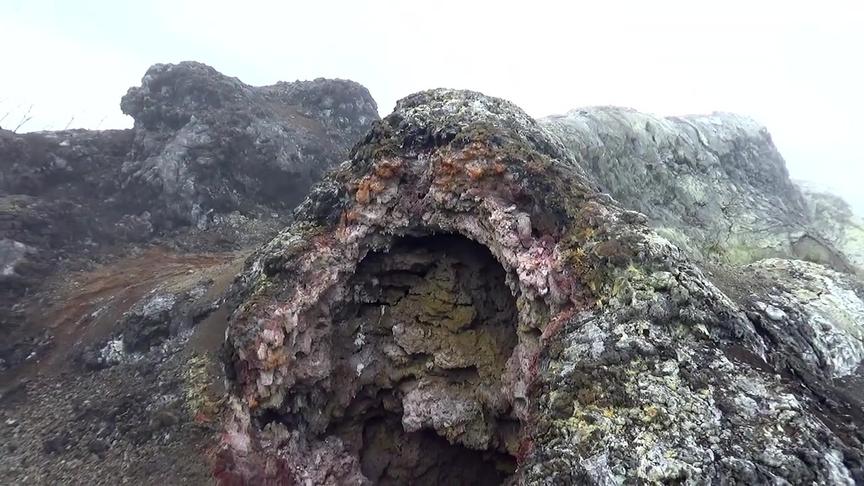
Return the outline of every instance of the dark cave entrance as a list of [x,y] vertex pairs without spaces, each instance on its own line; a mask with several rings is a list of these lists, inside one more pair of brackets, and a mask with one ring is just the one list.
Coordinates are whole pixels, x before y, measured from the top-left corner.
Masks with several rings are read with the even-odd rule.
[[338,435],[359,460],[364,475],[375,484],[454,485],[508,485],[515,470],[520,428],[505,381],[507,364],[518,341],[516,304],[506,281],[506,273],[487,248],[458,235],[401,238],[388,252],[370,253],[358,266],[346,287],[347,294],[334,316],[332,339],[334,370],[324,414],[327,418],[326,435]]
[[386,418],[366,421],[364,425],[364,446],[361,450],[361,468],[365,476],[376,484],[384,486],[395,486],[408,484],[421,486],[458,485],[496,486],[506,484],[508,479],[515,472],[515,462],[511,455],[494,451],[479,451],[468,449],[463,446],[450,444],[447,440],[430,431],[406,433],[398,417],[393,415]]

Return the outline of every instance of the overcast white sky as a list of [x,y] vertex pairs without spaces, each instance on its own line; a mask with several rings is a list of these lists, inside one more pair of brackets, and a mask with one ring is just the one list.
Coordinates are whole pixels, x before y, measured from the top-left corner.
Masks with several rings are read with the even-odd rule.
[[840,193],[864,215],[864,162],[860,146],[864,123],[864,0],[764,1],[755,0],[689,1],[406,1],[281,1],[159,0],[149,1],[95,0],[0,0],[0,41],[3,47],[0,76],[0,118],[9,113],[0,125],[12,129],[31,104],[32,120],[21,130],[128,127],[132,122],[119,111],[119,100],[129,86],[137,85],[149,64],[196,59],[254,85],[319,77],[352,78],[368,87],[385,116],[399,98],[418,90],[441,86],[473,89],[512,100],[537,118],[585,105],[623,105],[663,115],[731,111],[747,114],[769,127],[794,176]]

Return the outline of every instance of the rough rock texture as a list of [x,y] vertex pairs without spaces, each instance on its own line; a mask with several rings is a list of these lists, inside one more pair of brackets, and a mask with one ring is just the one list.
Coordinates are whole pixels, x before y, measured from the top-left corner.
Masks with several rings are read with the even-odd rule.
[[116,173],[131,144],[133,134],[129,131],[90,132],[81,130],[17,135],[0,129],[0,268],[0,332],[9,338],[0,341],[0,370],[28,355],[22,348],[21,335],[29,333],[30,327],[21,311],[22,298],[35,292],[47,276],[54,272],[63,262],[73,258],[93,258],[96,242],[109,246],[124,238],[140,241],[149,234],[146,226],[135,233],[124,234],[118,222],[125,210],[98,196],[107,197],[119,190]]
[[0,397],[0,434],[3,438],[0,459],[0,481],[4,484],[79,484],[107,485],[128,484],[209,484],[211,475],[206,453],[216,439],[218,431],[213,418],[200,414],[186,393],[211,385],[194,381],[205,375],[202,367],[210,358],[183,349],[184,342],[171,342],[168,346],[142,355],[136,360],[98,371],[85,373],[65,372],[59,376],[38,376]]
[[[41,300],[24,309],[27,315],[39,315],[44,332],[30,359],[0,375],[0,428],[3,438],[0,457],[0,484],[206,484],[211,475],[207,452],[217,440],[223,377],[217,360],[219,345],[224,337],[225,313],[220,309],[221,294],[243,262],[236,254],[179,255],[157,250],[149,250],[88,271],[65,273],[60,280],[52,278],[52,290],[40,292]],[[191,316],[197,320],[194,327],[187,327]],[[152,318],[165,313],[163,321]]]
[[346,158],[351,147],[377,118],[374,102],[365,88],[350,81],[321,79],[253,88],[197,62],[154,66],[122,100],[122,108],[137,120],[131,130],[88,131],[82,130],[21,134],[0,130],[0,435],[0,484],[206,484],[210,475],[208,448],[216,443],[224,392],[222,370],[217,358],[228,320],[223,295],[247,255],[291,220],[291,210],[326,169]]
[[39,317],[37,338],[20,364],[0,374],[0,424],[5,423],[3,453],[0,457],[0,483],[7,484],[109,484],[206,483],[210,473],[207,451],[215,442],[224,389],[218,357],[225,330],[227,312],[223,307],[222,293],[242,266],[244,252],[209,254],[179,254],[160,249],[149,249],[88,270],[52,276],[36,299],[25,299],[22,314]]
[[[852,279],[811,264],[770,260],[739,276],[730,270],[717,275],[718,288],[678,248],[650,228],[645,215],[624,209],[593,183],[597,154],[571,150],[511,103],[472,92],[433,89],[401,100],[394,113],[375,125],[347,162],[319,184],[297,209],[295,222],[249,259],[247,269],[232,291],[235,306],[226,337],[231,410],[214,474],[223,484],[473,484],[482,478],[492,484],[629,484],[643,482],[698,484],[849,484],[864,481],[861,404],[834,382],[859,361],[861,295]],[[752,298],[734,291],[754,286],[763,271],[793,273]],[[794,197],[771,200],[783,215],[804,211],[803,202]],[[799,282],[795,268],[803,265],[812,280]],[[670,225],[685,222],[673,211]],[[834,285],[820,296],[813,288]],[[767,175],[752,184],[772,184]],[[840,359],[824,354],[843,349]],[[747,151],[765,149],[754,141]],[[705,161],[709,174],[718,164]],[[715,210],[722,200],[707,200]]]
[[[749,118],[727,113],[715,113],[710,115],[663,118],[623,108],[598,107],[570,111],[565,115],[545,118],[540,122],[561,140],[605,191],[626,207],[646,214],[657,232],[685,250],[696,260],[746,265],[767,256],[805,259],[829,265],[841,271],[864,273],[861,256],[848,253],[853,248],[844,241],[855,237],[846,233],[854,229],[840,209],[835,209],[838,221],[834,225],[826,224],[822,204],[814,205],[789,178],[783,159],[775,147],[767,130]],[[860,226],[856,232],[859,246],[862,240]]]
[[[118,170],[131,145],[132,133],[128,130],[113,130],[101,132],[71,131],[17,135],[6,131],[0,131],[0,234],[3,238],[19,242],[35,249],[43,249],[55,256],[70,257],[72,253],[86,252],[87,242],[113,242],[124,237],[114,226],[127,210],[115,204],[109,199],[119,191]],[[140,239],[150,234],[144,231],[129,239]],[[14,272],[24,278],[23,272]]]
[[146,73],[140,87],[131,88],[121,103],[123,112],[135,118],[135,138],[130,160],[123,166],[124,196],[128,201],[150,201],[163,216],[159,221],[207,226],[214,215],[238,210],[246,212],[290,209],[305,196],[307,189],[329,167],[343,160],[347,151],[378,117],[376,104],[365,88],[351,81],[322,79],[291,83],[281,82],[272,86],[252,87],[200,63],[185,62],[178,64],[153,65]]
[[[537,123],[511,103],[472,92],[437,89],[407,97],[387,119],[373,123],[375,106],[365,89],[351,82],[319,80],[253,88],[197,63],[154,66],[122,102],[136,121],[134,129],[103,132],[73,131],[19,135],[0,131],[0,403],[0,484],[202,484],[214,477],[223,484],[854,484],[864,482],[864,289],[860,279],[861,227],[841,201],[801,191],[789,181],[782,160],[762,127],[735,115],[662,119],[618,109],[590,109]],[[347,158],[293,211],[306,189],[326,168]]]
[[[829,379],[846,377],[858,371],[864,359],[864,283],[850,276],[838,273],[817,264],[796,260],[766,259],[744,267],[740,281],[748,286],[742,297],[751,311],[759,315],[755,320],[768,332],[778,345],[802,347],[786,354],[804,360],[802,364],[797,367],[821,378]],[[784,363],[777,363],[777,367],[782,367]]]
[[290,212],[324,171],[346,158],[350,148],[378,117],[375,103],[365,88],[351,81],[325,79],[252,87],[196,62],[152,66],[138,87],[130,89],[120,106],[136,120],[134,129],[99,131],[78,130],[22,134],[0,130],[0,331],[13,337],[0,343],[0,369],[18,364],[32,351],[25,341],[35,340],[31,318],[22,314],[22,298],[40,292],[45,280],[54,274],[127,254],[130,246],[156,244],[190,252],[250,249],[271,237],[290,220]]

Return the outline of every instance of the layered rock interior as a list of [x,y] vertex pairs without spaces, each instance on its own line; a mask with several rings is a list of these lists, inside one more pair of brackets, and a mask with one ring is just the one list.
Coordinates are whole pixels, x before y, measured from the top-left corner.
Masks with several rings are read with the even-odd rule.
[[[388,252],[372,252],[364,258],[345,288],[346,294],[334,310],[331,339],[332,376],[316,387],[294,387],[285,401],[290,410],[278,419],[307,432],[307,439],[314,441],[336,435],[359,462],[363,475],[375,484],[504,484],[515,469],[520,427],[505,380],[507,366],[517,342],[517,310],[503,270],[486,248],[461,236],[440,235],[399,240]],[[265,421],[275,418],[264,413]]]

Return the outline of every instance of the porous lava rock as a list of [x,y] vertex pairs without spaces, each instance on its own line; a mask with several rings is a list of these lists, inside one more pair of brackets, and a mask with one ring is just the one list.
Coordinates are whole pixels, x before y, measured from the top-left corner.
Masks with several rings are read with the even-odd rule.
[[[772,271],[797,275],[799,263],[765,262],[744,273],[724,272],[711,279],[691,262],[690,255],[650,228],[646,215],[626,209],[600,189],[590,162],[509,102],[472,92],[438,89],[401,99],[392,115],[377,123],[344,164],[318,184],[295,212],[295,222],[253,255],[230,293],[235,308],[228,329],[225,356],[231,407],[214,474],[222,484],[515,484],[734,483],[851,484],[864,480],[860,400],[836,386],[835,378],[853,379],[856,354],[832,361],[831,368],[814,374],[826,357],[807,355],[821,336],[857,351],[851,338],[860,338],[861,320],[823,316],[829,329],[817,330],[809,323],[825,309],[811,284],[762,285],[756,298],[740,292]],[[813,263],[812,277],[838,282],[835,290],[822,297],[829,307],[853,311],[862,296],[853,281]],[[779,310],[791,316],[785,328]]]

